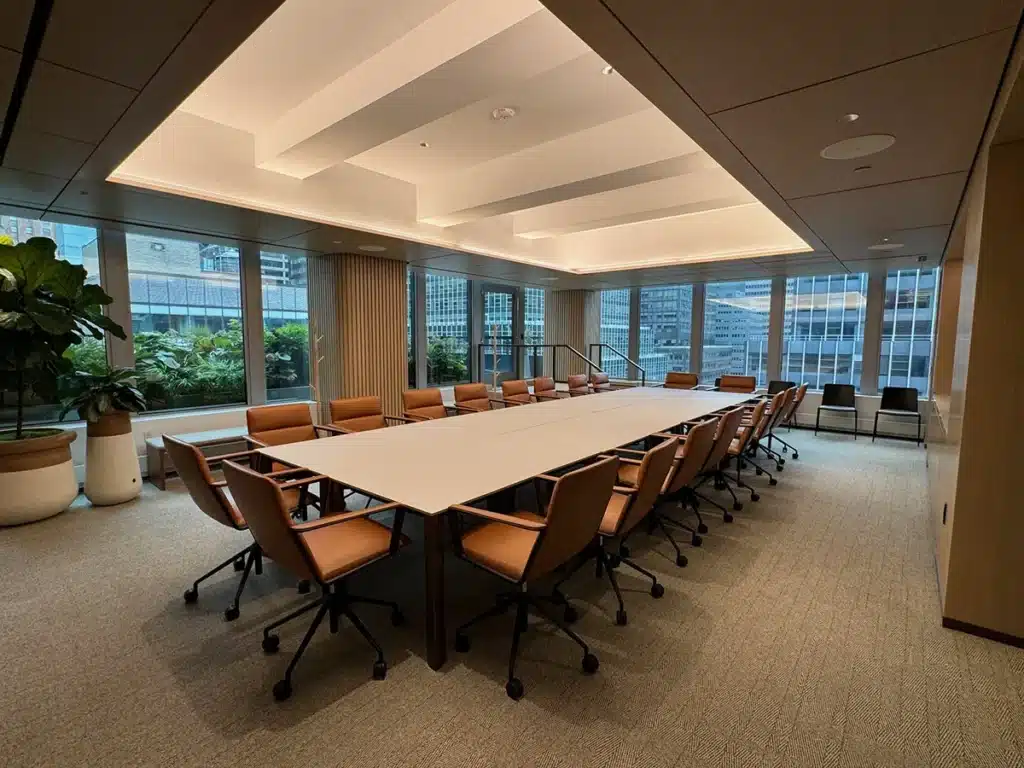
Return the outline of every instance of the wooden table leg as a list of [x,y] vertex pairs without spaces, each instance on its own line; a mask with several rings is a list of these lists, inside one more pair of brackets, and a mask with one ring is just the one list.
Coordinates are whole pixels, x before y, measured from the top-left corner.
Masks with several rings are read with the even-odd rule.
[[440,669],[446,661],[447,647],[444,606],[444,573],[443,530],[444,514],[424,516],[425,576],[425,617],[427,660],[430,667],[435,670]]

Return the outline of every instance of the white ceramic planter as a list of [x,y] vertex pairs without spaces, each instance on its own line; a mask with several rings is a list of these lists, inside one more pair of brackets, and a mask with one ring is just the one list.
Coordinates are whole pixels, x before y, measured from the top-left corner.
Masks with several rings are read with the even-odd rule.
[[50,435],[9,442],[0,440],[0,526],[16,525],[41,520],[55,515],[66,509],[78,494],[78,485],[69,447],[76,437],[75,432],[55,431]]
[[123,503],[139,496],[142,487],[140,467],[131,429],[130,413],[122,412],[112,412],[104,415],[99,421],[88,423],[87,430],[85,494],[92,504],[101,506]]

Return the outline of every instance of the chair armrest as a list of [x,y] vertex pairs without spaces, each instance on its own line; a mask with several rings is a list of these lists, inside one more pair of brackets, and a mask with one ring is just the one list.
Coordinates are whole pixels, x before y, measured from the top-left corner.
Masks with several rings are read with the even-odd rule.
[[293,525],[292,529],[299,533],[305,533],[360,518],[366,517],[372,514],[397,509],[401,506],[397,503],[390,503],[363,509],[341,513]]
[[324,475],[314,475],[310,477],[298,479],[281,483],[278,483],[278,487],[283,490],[291,489],[305,486],[317,482],[330,479]]
[[236,461],[244,457],[250,457],[259,452],[253,449],[251,450],[236,452],[209,457],[204,457],[208,465],[226,460]]
[[465,413],[475,413],[482,412],[475,409],[469,408],[459,405],[452,406],[445,406],[449,408],[454,408],[456,412]]
[[540,479],[551,482],[556,482],[561,478],[548,474],[539,474],[534,477],[534,479]]
[[400,423],[413,423],[414,420],[405,416],[385,415],[384,418],[387,421],[396,421]]
[[269,444],[255,438],[250,435],[246,435],[242,438],[250,445],[250,449],[257,448],[262,448],[269,447]]
[[[605,459],[615,458],[621,463],[636,465],[642,465],[642,460],[620,457],[622,456],[616,456],[609,454],[599,454],[596,458]],[[624,449],[615,449],[619,451]]]
[[613,492],[618,493],[625,495],[629,495],[638,494],[639,488],[616,485],[613,488]]
[[546,523],[541,523],[474,507],[459,504],[449,507],[450,510],[466,513],[484,519],[532,531],[540,531],[546,528]]
[[227,481],[223,480],[216,481],[209,483],[210,487],[220,488],[227,487]]
[[[622,448],[616,448],[615,451],[643,456],[646,455],[646,452],[641,450]],[[659,433],[655,433],[656,436]]]
[[[534,398],[549,399],[562,399],[563,394],[557,391],[551,392],[546,391],[539,393],[532,393]],[[567,391],[565,394],[568,395]]]
[[403,417],[410,423],[416,423],[431,420],[425,416],[414,415],[407,412],[403,412]]
[[284,469],[278,470],[266,473],[262,473],[264,477],[270,477],[272,479],[299,472],[310,472],[312,471],[302,467],[291,467]]
[[315,431],[323,431],[335,434],[348,434],[354,431],[331,424],[326,424],[324,425],[313,425]]
[[491,402],[501,402],[504,407],[511,407],[524,405],[529,404],[521,402],[510,400],[503,397],[492,400]]

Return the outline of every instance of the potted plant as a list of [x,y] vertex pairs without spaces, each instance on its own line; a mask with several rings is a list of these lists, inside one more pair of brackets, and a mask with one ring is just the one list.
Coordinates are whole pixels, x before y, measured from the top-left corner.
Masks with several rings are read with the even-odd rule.
[[131,414],[146,410],[146,400],[137,385],[137,375],[135,370],[108,368],[102,374],[79,371],[69,378],[71,386],[78,393],[64,401],[61,419],[71,410],[77,410],[79,417],[87,422],[87,433],[85,495],[94,505],[106,505],[122,503],[134,498],[141,492],[141,475],[135,443],[132,435]]
[[124,329],[102,314],[102,307],[113,301],[98,285],[86,284],[86,269],[56,258],[56,244],[48,238],[32,238],[19,245],[0,244],[0,388],[16,395],[16,429],[0,433],[0,526],[36,521],[58,513],[67,507],[79,491],[69,448],[76,434],[57,428],[24,428],[25,401],[31,394],[52,401],[56,397],[59,378],[73,367],[64,352],[88,336],[101,340],[105,331],[124,340]]

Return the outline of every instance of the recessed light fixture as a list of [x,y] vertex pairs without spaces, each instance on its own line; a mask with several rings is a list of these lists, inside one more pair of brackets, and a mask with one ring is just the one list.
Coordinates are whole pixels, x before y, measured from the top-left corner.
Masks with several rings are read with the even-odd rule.
[[862,165],[854,168],[854,173],[862,173],[871,170],[872,166],[870,165]]
[[370,244],[366,244],[364,245],[359,245],[358,249],[365,252],[383,252],[387,250],[387,248],[383,246]]
[[856,113],[849,113],[844,115],[841,119],[844,122],[851,123],[857,121],[860,117],[860,115]]
[[906,246],[902,243],[893,243],[888,241],[888,239],[884,239],[883,242],[868,246],[868,250],[875,251],[893,251],[901,249]]
[[509,106],[499,107],[492,110],[491,115],[492,120],[497,121],[503,121],[508,120],[516,116],[518,112],[517,108]]
[[429,148],[430,144],[425,141],[419,142],[419,146],[423,148]]
[[881,152],[893,146],[896,140],[894,136],[886,134],[870,134],[839,141],[828,146],[821,150],[820,157],[831,160],[848,160],[863,157]]
[[543,277],[539,278],[540,281],[551,282],[556,281],[560,278],[556,277]]
[[602,70],[602,74],[607,75],[615,74],[616,70],[610,65],[605,65]]
[[335,244],[339,244],[337,245],[343,244],[343,241],[341,240],[334,240],[332,242]]

